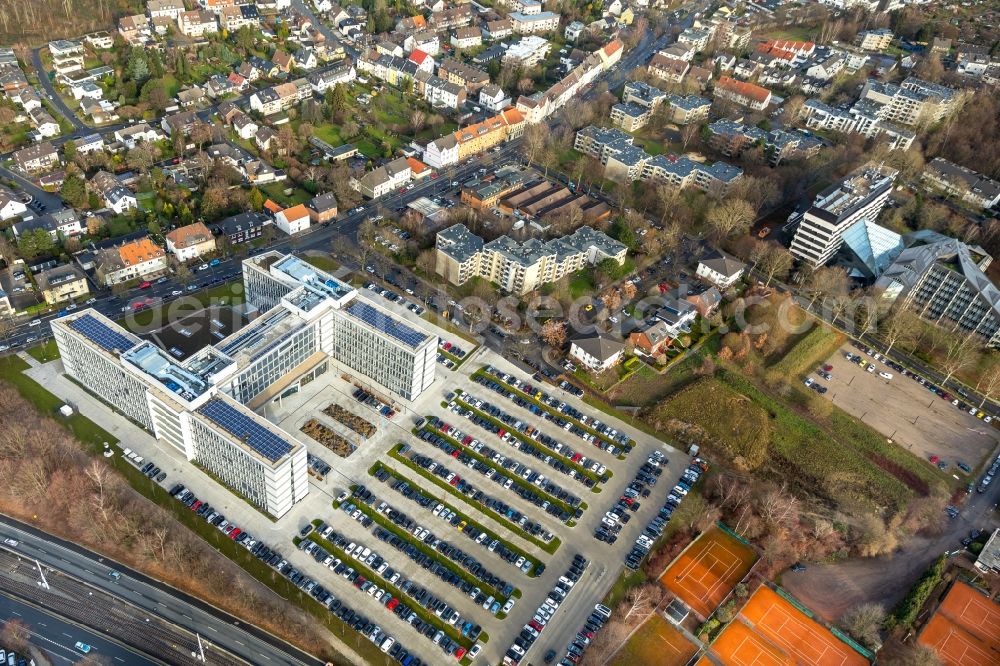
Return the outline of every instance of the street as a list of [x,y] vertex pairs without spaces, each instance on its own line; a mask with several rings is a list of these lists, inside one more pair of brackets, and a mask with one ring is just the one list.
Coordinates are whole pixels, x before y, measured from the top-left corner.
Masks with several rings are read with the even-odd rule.
[[[319,666],[322,662],[284,643],[251,625],[245,625],[219,609],[136,572],[123,565],[98,555],[80,546],[63,541],[5,517],[0,517],[0,537],[16,539],[19,543],[16,547],[4,546],[23,556],[36,559],[48,566],[66,572],[81,581],[158,616],[193,633],[199,633],[208,640],[250,663],[260,664],[261,657],[276,664]],[[110,570],[120,571],[121,577],[117,580],[107,575]]]

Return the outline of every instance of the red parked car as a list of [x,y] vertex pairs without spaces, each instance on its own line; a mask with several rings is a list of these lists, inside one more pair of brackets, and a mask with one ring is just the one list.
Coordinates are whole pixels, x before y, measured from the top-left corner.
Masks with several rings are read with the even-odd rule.
[[141,289],[147,289],[151,287],[152,283],[149,281],[144,281],[139,284],[138,288]]
[[242,531],[241,529],[237,528],[235,528],[229,535],[230,538],[235,540],[239,535]]

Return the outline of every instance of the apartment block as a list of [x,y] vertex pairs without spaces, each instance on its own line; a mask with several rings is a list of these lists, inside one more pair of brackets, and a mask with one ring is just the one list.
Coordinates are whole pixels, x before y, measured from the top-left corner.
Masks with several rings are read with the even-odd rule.
[[924,124],[932,124],[946,117],[954,108],[958,95],[957,91],[949,87],[924,81],[915,77],[908,77],[900,85],[868,79],[861,92],[860,99],[872,102],[876,107],[878,117],[883,120],[909,126]]
[[57,75],[64,76],[73,72],[79,72],[83,70],[85,54],[83,45],[77,41],[65,40],[57,40],[48,43],[49,50],[52,60],[53,69]]
[[525,120],[522,114],[516,109],[510,108],[482,122],[471,125],[428,143],[422,160],[429,166],[436,168],[446,167],[504,142],[519,137],[523,132]]
[[380,166],[365,174],[359,179],[352,178],[350,183],[351,187],[369,198],[378,198],[409,182],[412,176],[412,168],[405,158],[401,157]]
[[628,252],[626,246],[589,226],[581,226],[573,234],[544,242],[534,238],[519,242],[505,236],[486,243],[461,223],[438,232],[436,240],[436,272],[458,286],[476,275],[499,285],[505,291],[518,295],[523,295],[573,272],[610,258],[622,265]]
[[758,111],[766,109],[771,100],[771,92],[767,89],[752,83],[745,82],[722,75],[716,83],[714,93],[717,98],[729,100],[739,105]]
[[694,95],[683,96],[671,94],[667,99],[669,106],[669,115],[671,122],[682,125],[697,123],[707,120],[711,106],[711,101],[705,98]]
[[817,194],[811,206],[803,214],[793,214],[793,219],[798,216],[798,225],[790,249],[795,257],[815,267],[825,265],[842,246],[844,231],[859,221],[874,222],[888,199],[897,172],[891,168],[869,164],[855,172],[843,181]]
[[807,127],[813,129],[831,130],[846,133],[857,133],[869,138],[884,137],[892,149],[907,150],[917,135],[912,131],[879,118],[880,107],[868,100],[860,100],[847,110],[829,106],[818,99],[810,99],[802,107],[801,115]]
[[514,34],[534,34],[550,32],[559,28],[560,14],[545,11],[533,14],[523,14],[519,12],[512,12],[507,16],[511,23]]
[[101,250],[98,253],[96,276],[99,282],[108,287],[128,281],[158,275],[168,269],[165,250],[154,243],[150,238],[144,237],[139,239]]
[[942,190],[972,205],[984,208],[991,208],[1000,204],[1000,183],[984,176],[972,170],[939,157],[934,159],[926,166],[922,176],[924,182]]
[[766,131],[756,126],[748,125],[724,118],[707,125],[711,135],[709,143],[725,155],[735,157],[739,155],[750,146],[759,145],[763,148],[771,165],[776,166],[784,160],[793,158],[804,159],[816,154],[822,146],[822,142],[815,137],[806,135],[797,131],[787,131],[778,129]]
[[883,28],[882,29],[870,30],[859,32],[856,38],[856,42],[861,49],[868,51],[874,51],[881,52],[888,48],[891,44],[894,35],[891,29]]
[[62,302],[69,301],[89,293],[89,288],[86,275],[73,265],[61,265],[35,274],[36,285],[48,305],[54,305]]

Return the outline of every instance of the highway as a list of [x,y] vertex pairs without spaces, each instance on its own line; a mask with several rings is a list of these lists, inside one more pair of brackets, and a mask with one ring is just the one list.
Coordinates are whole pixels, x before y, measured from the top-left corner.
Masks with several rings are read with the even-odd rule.
[[[321,666],[322,662],[256,627],[243,623],[234,617],[208,604],[75,544],[64,541],[4,516],[0,516],[0,538],[13,538],[19,542],[17,546],[9,549],[23,556],[37,559],[48,567],[62,571],[87,584],[192,633],[199,633],[204,640],[251,664],[268,664],[295,666]],[[108,575],[111,570],[121,572],[121,577],[117,580]]]
[[155,666],[163,662],[152,660],[146,656],[126,646],[55,615],[40,607],[20,600],[0,592],[0,617],[7,619],[16,619],[24,622],[28,626],[31,635],[29,641],[32,645],[45,651],[55,665],[76,663],[84,655],[73,647],[78,640],[92,646],[92,654],[107,659],[110,664],[124,664],[142,666]]

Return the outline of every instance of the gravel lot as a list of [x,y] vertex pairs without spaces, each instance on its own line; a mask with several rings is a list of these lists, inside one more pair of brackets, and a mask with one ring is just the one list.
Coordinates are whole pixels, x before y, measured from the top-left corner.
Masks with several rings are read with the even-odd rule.
[[[872,374],[846,359],[845,352],[858,354],[860,350],[845,344],[828,362],[834,367],[832,381],[826,382],[813,373],[812,378],[830,388],[826,395],[838,406],[925,460],[935,454],[949,464],[949,471],[961,477],[965,475],[954,465],[958,460],[976,468],[997,444],[997,432],[994,428],[939,397],[911,378],[902,375],[878,361],[864,357],[878,367]],[[890,381],[878,376],[881,370],[895,375]]]

